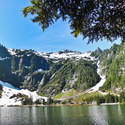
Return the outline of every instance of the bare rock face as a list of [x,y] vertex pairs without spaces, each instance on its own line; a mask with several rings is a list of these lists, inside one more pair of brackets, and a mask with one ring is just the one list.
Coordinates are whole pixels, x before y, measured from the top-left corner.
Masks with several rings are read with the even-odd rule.
[[4,90],[3,89],[2,85],[0,85],[0,91]]
[[0,46],[0,53],[2,53],[2,55],[0,55],[0,80],[6,82],[7,82],[18,88],[23,89],[27,89],[31,91],[37,91],[37,90],[42,94],[51,95],[55,95],[59,93],[63,90],[75,89],[79,91],[87,89],[93,86],[100,80],[99,76],[96,71],[97,69],[94,56],[92,57],[90,52],[83,53],[74,51],[64,50],[58,52],[50,53],[46,53],[38,52],[31,50],[26,50],[8,49],[2,46]]

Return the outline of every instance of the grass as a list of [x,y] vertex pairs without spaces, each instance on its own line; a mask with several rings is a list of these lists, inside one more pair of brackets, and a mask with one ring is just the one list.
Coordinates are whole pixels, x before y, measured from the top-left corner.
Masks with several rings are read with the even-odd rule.
[[58,94],[53,98],[57,99],[61,98],[63,94],[62,92]]
[[87,93],[79,96],[73,99],[74,102],[79,103],[84,103],[88,104],[94,102],[92,101],[97,101],[97,99],[102,99],[105,97],[98,92],[94,92],[92,93]]
[[64,92],[62,92],[58,94],[54,97],[54,99],[67,98],[69,98],[73,96],[78,94],[78,92],[76,90],[72,89],[71,90]]
[[40,96],[44,96],[46,97],[48,96],[42,93],[38,92],[36,93]]

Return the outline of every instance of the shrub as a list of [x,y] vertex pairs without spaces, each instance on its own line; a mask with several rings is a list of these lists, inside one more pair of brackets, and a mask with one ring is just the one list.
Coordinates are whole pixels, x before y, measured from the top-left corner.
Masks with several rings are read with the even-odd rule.
[[32,99],[27,96],[24,96],[24,98],[22,102],[23,105],[32,105],[33,103]]

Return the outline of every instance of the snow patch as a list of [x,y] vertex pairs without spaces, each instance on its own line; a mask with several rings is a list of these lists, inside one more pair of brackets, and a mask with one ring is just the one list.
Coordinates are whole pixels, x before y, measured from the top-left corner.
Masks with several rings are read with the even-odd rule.
[[16,53],[14,49],[8,49],[8,52],[12,55],[16,55]]
[[34,72],[42,72],[43,70],[44,69],[39,69]]
[[0,56],[0,61],[2,61],[10,58],[7,57],[3,58],[1,57]]
[[23,66],[28,69],[29,68],[31,67],[29,66]]
[[95,58],[91,56],[91,52],[84,52],[84,53],[71,51],[64,52],[66,51],[62,51],[60,52],[48,53],[38,52],[34,52],[35,54],[43,57],[46,58],[58,60],[59,59],[65,59],[74,58],[78,59],[93,60],[94,62]]
[[[78,60],[81,59],[90,60],[94,61],[95,59],[96,58],[91,56],[91,52],[78,52],[74,51],[62,50],[63,51],[49,53],[34,51],[32,51],[34,54],[45,58],[48,59],[53,59],[56,63],[56,60],[63,59],[65,59],[74,58]],[[13,49],[8,49],[8,52],[12,55],[19,56],[17,57],[22,57],[22,55],[15,55],[17,54],[15,50]],[[32,54],[27,54],[27,56],[30,56]],[[26,50],[19,50],[23,52],[24,51]]]
[[[97,69],[97,73],[100,75],[101,79],[95,86],[86,91],[88,93],[99,91],[99,89],[102,85],[103,87],[103,83],[104,84],[106,80],[105,76],[101,74],[101,67],[99,65],[99,61],[97,64],[98,68]],[[106,94],[102,92],[101,92],[101,94]]]
[[19,90],[12,86],[11,84],[0,81],[0,83],[3,87],[2,98],[0,98],[0,106],[7,106],[18,105],[22,105],[22,102],[20,98],[16,99],[18,98],[10,98],[14,95],[20,94],[25,95],[32,99],[33,103],[34,102],[39,99],[44,99],[45,102],[47,102],[48,98],[46,97],[42,97],[38,95],[36,91],[32,92],[28,90],[24,90],[24,89]]
[[0,85],[10,88],[15,89],[19,89],[10,84],[9,83],[0,81]]

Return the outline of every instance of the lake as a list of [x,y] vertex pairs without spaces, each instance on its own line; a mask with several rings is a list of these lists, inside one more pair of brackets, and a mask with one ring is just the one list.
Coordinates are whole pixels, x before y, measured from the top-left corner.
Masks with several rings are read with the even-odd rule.
[[54,106],[36,107],[0,107],[0,125],[125,125],[125,105],[109,105],[107,106]]

